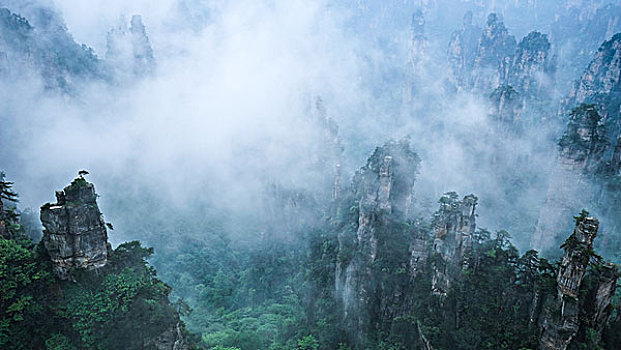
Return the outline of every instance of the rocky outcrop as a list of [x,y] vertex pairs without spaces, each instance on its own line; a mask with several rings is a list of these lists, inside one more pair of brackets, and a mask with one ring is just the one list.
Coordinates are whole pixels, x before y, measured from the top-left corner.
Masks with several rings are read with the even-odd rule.
[[[600,265],[592,269],[587,276],[590,286],[586,291],[584,298],[580,300],[581,304],[580,308],[581,312],[581,323],[579,332],[576,337],[576,340],[587,340],[593,343],[599,344],[604,330],[614,309],[610,305],[616,289],[616,284],[619,277],[618,269],[616,265],[604,262]],[[571,344],[569,349],[577,349],[580,348]]]
[[589,262],[593,253],[593,241],[598,233],[599,221],[589,215],[584,210],[581,215],[576,218],[576,225],[573,233],[563,245],[565,253],[561,260],[557,278],[557,295],[549,298],[545,303],[540,323],[541,335],[538,349],[545,350],[564,350],[568,348],[580,330],[584,331],[588,328],[595,330],[599,337],[610,316],[610,302],[613,295],[618,274],[615,266],[611,264],[604,264],[594,274],[592,286],[586,293],[587,299],[582,296],[581,290]]
[[425,20],[423,10],[419,7],[415,9],[412,16],[411,29],[411,50],[408,64],[405,71],[406,73],[404,88],[402,92],[402,102],[406,105],[410,104],[415,96],[420,94],[427,87],[427,83],[424,82],[428,68],[428,63],[427,51],[428,41],[425,32]]
[[506,81],[507,85],[511,86],[522,95],[524,103],[534,100],[545,101],[550,98],[550,92],[553,87],[553,81],[555,66],[550,57],[550,51],[551,45],[546,35],[536,31],[532,31],[520,41],[514,54]]
[[603,156],[607,144],[600,116],[595,105],[582,104],[571,112],[570,121],[564,134],[559,143],[559,153],[555,167],[553,171],[545,202],[541,209],[540,214],[531,243],[533,248],[544,251],[552,247],[557,238],[554,234],[567,230],[567,222],[574,212],[594,202],[594,194],[601,191],[597,190],[599,186],[592,175],[601,170]]
[[126,20],[123,16],[119,19],[119,24],[108,33],[107,40],[106,60],[121,78],[135,76],[141,76],[152,73],[155,68],[155,61],[152,48],[149,41],[141,16],[135,15],[131,17],[129,28]]
[[476,227],[476,217],[475,210],[478,199],[472,194],[464,197],[460,202],[456,193],[447,193],[440,200],[440,208],[434,216],[433,224],[434,228],[434,239],[433,250],[437,257],[432,264],[433,273],[432,282],[432,293],[441,296],[446,296],[453,280],[459,276],[462,270],[468,268],[468,256],[473,247],[473,237]]
[[472,24],[472,13],[465,14],[462,29],[453,33],[449,43],[448,58],[450,70],[449,79],[458,90],[473,91],[490,97],[491,114],[495,119],[517,121],[522,111],[526,110],[528,115],[536,120],[541,119],[541,108],[550,108],[549,94],[553,89],[554,81],[555,63],[550,54],[551,45],[546,35],[536,31],[531,32],[517,44],[515,38],[510,34],[500,18],[494,12],[489,15],[485,29],[482,31]]
[[405,220],[411,209],[412,191],[419,164],[419,157],[411,150],[408,141],[388,142],[383,147],[378,147],[368,160],[367,164],[356,173],[353,183],[354,197],[358,204],[358,220],[356,232],[344,232],[338,236],[339,245],[338,260],[335,273],[336,292],[337,300],[343,310],[344,323],[352,330],[354,339],[359,344],[363,343],[365,335],[371,326],[370,319],[383,320],[392,319],[396,311],[395,306],[400,304],[405,294],[399,285],[382,285],[382,269],[374,265],[384,256],[400,254],[392,248],[403,248],[403,271],[407,271],[408,254],[407,233],[392,224],[396,221]]
[[576,1],[568,1],[564,8],[555,14],[555,20],[550,29],[551,38],[554,43],[554,55],[558,57],[559,69],[559,89],[565,93],[571,89],[575,79],[575,72],[580,71],[589,63],[601,43],[609,39],[616,33],[621,32],[621,5],[608,0],[602,1],[578,0]]
[[490,96],[490,114],[494,120],[501,122],[502,129],[506,129],[507,126],[511,128],[518,122],[520,113],[522,111],[524,104],[522,97],[511,85],[504,85],[497,87]]
[[186,341],[185,337],[182,332],[181,327],[178,322],[174,327],[172,327],[161,334],[154,339],[148,341],[145,345],[145,349],[166,350],[185,350],[189,349],[188,345]]
[[72,269],[86,269],[91,270],[101,268],[107,264],[110,246],[107,240],[107,228],[97,204],[94,186],[83,178],[79,177],[61,191],[56,191],[56,203],[52,204],[48,203],[42,206],[40,217],[44,227],[43,242],[48,253],[54,265],[54,271],[60,279],[69,279]]
[[469,11],[464,15],[462,27],[459,31],[452,32],[449,44],[448,55],[449,66],[451,70],[449,76],[455,86],[459,89],[470,89],[472,80],[471,73],[473,69],[476,56],[478,39],[481,37],[481,29],[472,23],[473,14]]
[[602,115],[604,124],[607,130],[607,136],[612,140],[616,140],[621,134],[621,33],[618,33],[609,40],[604,42],[595,55],[595,56],[582,75],[580,79],[566,98],[560,111],[561,115],[566,115],[570,110],[583,103],[595,104]]
[[477,91],[486,93],[493,90],[500,85],[503,80],[507,77],[516,48],[516,41],[514,36],[510,35],[504,24],[497,14],[493,13],[488,16],[486,25],[480,38],[477,45],[477,51],[473,67],[473,88]]

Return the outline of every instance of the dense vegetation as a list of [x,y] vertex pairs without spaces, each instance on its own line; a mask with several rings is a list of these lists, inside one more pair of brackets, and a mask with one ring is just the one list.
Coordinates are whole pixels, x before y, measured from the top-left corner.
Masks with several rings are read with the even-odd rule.
[[[342,321],[342,315],[334,297],[334,271],[337,258],[338,230],[352,230],[347,224],[354,215],[348,213],[326,225],[332,229],[309,229],[307,236],[289,244],[265,241],[257,247],[247,250],[228,242],[216,247],[199,247],[191,243],[183,247],[180,254],[159,259],[161,269],[168,272],[163,277],[184,292],[194,310],[186,319],[191,330],[202,333],[202,346],[207,349],[230,347],[245,349],[341,349],[356,348]],[[369,334],[367,349],[418,349],[427,340],[437,349],[536,349],[539,333],[537,326],[531,319],[533,300],[547,292],[555,294],[558,265],[540,256],[533,249],[521,255],[510,241],[510,235],[503,230],[494,234],[480,228],[476,234],[474,249],[469,259],[472,269],[466,270],[444,300],[430,293],[432,275],[428,273],[418,277],[414,284],[414,311],[378,328],[377,333]],[[580,349],[617,349],[620,345],[617,334],[621,329],[619,300],[615,299],[612,320],[597,348],[590,342],[589,334],[580,334]],[[401,242],[394,240],[394,255],[385,257],[373,267],[382,272],[381,284],[401,283],[405,274],[398,263]],[[429,232],[430,224],[421,219],[414,222],[394,223],[395,227],[387,228],[386,234],[401,234],[405,228],[408,235]],[[594,254],[585,279],[584,294],[596,278],[601,259]],[[175,263],[175,269],[164,261]]]
[[[27,223],[22,224],[15,208],[9,210],[10,237],[0,238],[0,346],[9,349],[149,349],[149,340],[170,328],[178,313],[183,314],[198,348],[215,350],[234,349],[304,349],[352,349],[357,347],[349,336],[334,295],[334,271],[337,260],[347,258],[338,253],[338,233],[355,232],[358,205],[349,206],[351,198],[344,198],[328,211],[334,213],[326,221],[304,229],[286,243],[265,236],[257,245],[242,246],[215,233],[209,246],[188,239],[178,250],[158,256],[157,264],[165,273],[163,277],[176,288],[176,295],[185,297],[172,304],[167,300],[172,289],[158,278],[154,269],[145,261],[154,251],[135,242],[121,244],[112,252],[109,264],[100,272],[72,271],[75,281],[58,281],[51,272],[51,264],[42,243],[36,244],[25,235]],[[429,268],[438,258],[431,257],[424,271],[414,282],[412,311],[377,327],[377,331],[368,335],[366,349],[417,349],[427,343],[439,349],[533,349],[537,347],[538,329],[532,322],[532,301],[547,291],[555,293],[557,266],[531,250],[520,256],[505,230],[494,234],[479,228],[474,237],[474,248],[468,259],[470,268],[464,272],[445,298],[430,293],[432,275]],[[374,266],[384,285],[401,284],[405,275],[400,259],[406,251],[402,236],[430,234],[432,224],[421,218],[415,221],[390,222],[382,233],[391,246],[384,250],[395,253],[382,256]],[[615,299],[612,319],[599,344],[595,344],[588,330],[579,335],[579,349],[616,349],[621,345],[621,317],[619,300]],[[583,288],[585,294],[597,279],[601,258],[591,251],[592,258]],[[8,182],[2,181],[3,199],[17,200]],[[458,200],[455,193],[442,197],[441,201]]]

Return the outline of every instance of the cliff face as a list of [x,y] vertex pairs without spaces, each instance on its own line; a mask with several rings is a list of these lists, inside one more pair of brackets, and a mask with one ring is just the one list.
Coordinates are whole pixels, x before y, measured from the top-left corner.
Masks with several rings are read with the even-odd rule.
[[358,222],[356,232],[345,232],[339,235],[339,255],[335,273],[335,283],[337,299],[343,310],[344,321],[354,332],[353,336],[356,342],[362,343],[371,326],[371,319],[390,319],[399,310],[395,308],[406,294],[399,286],[383,285],[382,270],[374,266],[384,256],[398,254],[392,248],[396,242],[404,242],[400,246],[404,251],[401,257],[403,271],[407,271],[408,253],[408,235],[401,228],[392,226],[395,221],[405,220],[410,209],[412,190],[419,163],[418,157],[409,147],[408,142],[388,142],[384,147],[378,147],[368,161],[366,166],[360,169],[355,175],[353,188],[358,204]]
[[494,12],[488,16],[487,22],[482,34],[477,43],[477,51],[473,67],[473,87],[476,91],[480,91],[485,93],[491,91],[500,85],[507,75],[510,68],[511,60],[515,52],[516,46],[516,42],[515,37],[509,34],[507,28]]
[[604,42],[564,102],[561,113],[565,114],[570,110],[582,103],[596,104],[603,118],[610,139],[615,140],[621,135],[621,33],[618,33],[609,40]]
[[[122,307],[106,311],[110,313],[117,313],[119,321],[129,317],[136,317],[143,324],[119,327],[109,320],[93,327],[98,336],[107,338],[112,334],[119,337],[116,342],[124,345],[128,348],[136,348],[136,343],[143,348],[163,350],[187,350],[189,346],[185,337],[184,328],[175,309],[170,303],[169,298],[170,288],[156,278],[154,269],[144,260],[154,251],[142,248],[138,242],[124,243],[113,251],[107,239],[107,227],[96,201],[97,196],[93,184],[86,181],[83,177],[79,177],[61,191],[56,191],[56,203],[42,205],[40,218],[44,228],[42,241],[53,265],[53,271],[60,280],[69,280],[59,284],[60,288],[69,285],[76,285],[75,289],[86,289],[89,295],[99,297],[104,293],[101,289],[110,287],[104,281],[115,281],[120,278],[120,274],[127,273],[123,280],[142,292],[127,293],[123,296]],[[89,272],[97,270],[97,274],[88,274],[87,284],[81,279],[85,275],[73,273],[78,269]],[[102,310],[91,311],[91,317],[101,317]],[[146,327],[146,331],[137,331],[139,327]],[[88,338],[91,342],[95,338]]]
[[434,216],[434,240],[433,249],[438,258],[432,265],[433,274],[432,283],[432,293],[441,296],[446,296],[453,280],[458,277],[462,270],[468,268],[467,258],[473,247],[473,237],[476,227],[475,209],[478,201],[477,197],[473,195],[465,196],[460,202],[455,193],[450,193],[443,196],[440,200],[440,209]]
[[189,347],[181,330],[180,324],[178,323],[173,327],[172,327],[161,334],[155,338],[146,342],[145,348],[152,348],[156,350],[188,350]]
[[[593,250],[593,241],[596,237],[599,225],[599,221],[583,212],[576,220],[576,225],[573,233],[567,240],[563,246],[565,253],[561,261],[557,277],[557,295],[549,298],[545,303],[540,323],[541,334],[539,348],[543,350],[563,350],[569,348],[579,331],[585,332],[587,328],[593,329],[599,339],[611,313],[609,306],[618,276],[616,266],[609,264],[605,264],[598,270],[593,273],[593,282],[590,288],[582,288],[583,282]],[[586,294],[580,294],[581,290],[586,289]]]
[[551,45],[546,35],[536,31],[531,32],[517,44],[515,38],[510,34],[500,18],[494,12],[489,15],[485,29],[482,31],[472,24],[472,13],[467,13],[461,30],[453,33],[449,42],[448,57],[450,70],[449,79],[458,90],[472,91],[490,97],[490,114],[496,119],[506,122],[516,123],[523,111],[533,120],[541,120],[541,110],[550,108],[549,93],[554,86],[555,63],[550,54]]
[[135,15],[131,18],[129,28],[124,17],[120,18],[118,26],[109,31],[107,38],[107,44],[106,61],[111,64],[117,75],[121,77],[141,76],[147,74],[152,73],[155,67],[155,61],[152,49],[141,16]]
[[[616,265],[609,263],[604,263],[592,270],[591,275],[587,275],[589,286],[585,289],[584,297],[580,299],[581,321],[581,325],[578,333],[575,338],[581,340],[589,339],[595,343],[599,343],[602,337],[602,334],[608,322],[613,311],[611,306],[611,302],[616,290],[616,286],[619,275],[618,270]],[[572,344],[569,349],[579,349]],[[588,330],[591,330],[590,334],[586,334]]]
[[459,31],[453,32],[449,43],[448,54],[449,65],[451,70],[450,76],[454,85],[461,89],[469,89],[471,86],[471,74],[476,56],[476,50],[478,41],[481,36],[481,28],[472,24],[472,12],[468,12],[464,15],[462,27]]
[[541,209],[539,217],[531,244],[536,249],[545,250],[552,247],[556,239],[554,233],[565,231],[568,220],[572,214],[581,208],[589,206],[594,200],[594,193],[598,192],[598,185],[592,176],[601,166],[606,145],[604,131],[600,116],[595,105],[583,105],[571,111],[570,120],[566,130],[559,143],[559,153],[548,190],[546,201]]
[[82,178],[77,178],[68,186],[64,190],[56,192],[57,203],[52,204],[48,203],[41,207],[41,221],[44,227],[43,242],[54,265],[54,271],[60,279],[70,279],[70,270],[74,268],[82,268],[90,270],[100,268],[106,265],[110,248],[107,238],[106,226],[96,201],[97,196],[93,185]]
[[150,74],[155,68],[155,61],[152,49],[140,16],[132,16],[129,27],[124,18],[120,25],[109,32],[107,42],[106,61],[99,59],[91,48],[74,41],[57,9],[52,6],[41,5],[37,2],[24,2],[9,0],[0,0],[0,79],[23,79],[27,77],[41,78],[44,88],[69,93],[77,93],[80,85],[91,80],[103,81],[120,80]]
[[542,208],[535,234],[533,238],[533,246],[538,249],[550,248],[554,237],[542,238],[546,235],[563,230],[571,213],[589,205],[597,211],[602,220],[604,240],[608,240],[611,232],[616,237],[615,228],[621,224],[616,213],[609,210],[619,204],[619,152],[616,144],[621,136],[621,34],[617,34],[611,40],[604,42],[593,59],[561,106],[560,115],[569,117],[567,128],[560,142],[558,162],[549,187],[547,200]]
[[[552,87],[552,79],[554,67],[549,55],[551,45],[546,35],[536,31],[533,31],[523,38],[518,45],[512,60],[511,65],[507,79],[507,83],[523,95],[532,98],[544,99],[548,97],[548,92]],[[541,96],[542,92],[546,95]]]
[[554,53],[559,59],[559,70],[560,90],[564,92],[571,89],[575,79],[575,74],[583,69],[591,60],[601,43],[609,39],[616,33],[621,32],[621,6],[611,1],[590,1],[584,0],[568,2],[555,16],[555,20],[550,29],[551,38],[555,45]]
[[427,49],[429,43],[425,34],[425,20],[422,8],[417,8],[412,15],[411,30],[411,50],[409,60],[405,74],[406,76],[402,93],[402,100],[404,104],[408,104],[412,102],[413,97],[422,94],[427,87],[426,83],[421,83],[427,78],[426,74],[429,67],[429,59]]

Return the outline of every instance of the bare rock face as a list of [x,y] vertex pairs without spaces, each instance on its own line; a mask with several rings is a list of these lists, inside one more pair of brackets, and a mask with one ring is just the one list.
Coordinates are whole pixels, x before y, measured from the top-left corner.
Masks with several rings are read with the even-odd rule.
[[490,97],[491,115],[502,121],[517,121],[522,111],[526,110],[528,116],[535,120],[540,119],[540,108],[550,109],[548,91],[552,90],[554,83],[555,63],[550,54],[551,45],[546,35],[536,31],[531,32],[517,44],[515,39],[508,31],[499,16],[494,13],[489,14],[485,29],[482,31],[472,24],[472,13],[467,13],[461,30],[453,33],[449,42],[448,57],[450,70],[449,79],[458,90],[473,91]]
[[[567,131],[561,140],[561,158],[572,161],[582,173],[592,179],[595,189],[590,192],[595,194],[591,200],[590,206],[598,215],[602,223],[601,234],[607,244],[605,249],[612,252],[619,249],[619,227],[621,227],[621,217],[618,213],[618,208],[621,201],[620,188],[621,150],[619,141],[621,137],[621,32],[603,43],[571,92],[563,102],[560,113],[569,116]],[[582,110],[581,118],[576,118],[575,110]]]
[[497,87],[490,96],[490,105],[491,109],[490,114],[495,120],[499,121],[501,126],[505,127],[512,127],[517,122],[524,103],[521,95],[510,85],[505,85]]
[[478,201],[477,197],[471,194],[458,201],[456,193],[447,193],[440,200],[440,208],[434,216],[434,253],[438,255],[440,259],[433,264],[432,291],[435,295],[444,296],[448,293],[452,280],[463,270],[468,268],[467,257],[473,246],[473,237],[476,227],[476,218],[475,209]]
[[[581,307],[582,313],[580,331],[575,339],[585,339],[588,335],[594,343],[599,343],[603,332],[609,320],[613,310],[610,306],[612,298],[615,293],[617,281],[619,277],[617,266],[611,263],[603,263],[595,269],[592,269],[590,273],[591,285],[581,303]],[[591,334],[585,334],[587,329],[593,330]]]
[[408,141],[388,143],[376,149],[365,166],[356,173],[353,186],[354,196],[358,201],[358,225],[355,234],[345,233],[339,235],[339,255],[335,273],[336,293],[337,299],[342,307],[344,320],[351,327],[355,342],[362,343],[364,336],[371,326],[370,321],[375,314],[380,319],[391,319],[397,311],[395,307],[403,300],[404,292],[399,286],[382,285],[381,271],[372,265],[384,255],[399,255],[391,245],[402,240],[404,244],[397,246],[403,248],[403,271],[407,271],[409,258],[408,253],[408,239],[405,233],[397,227],[390,226],[397,220],[404,220],[408,215],[411,207],[412,191],[419,164],[419,157],[411,150]]
[[544,307],[544,313],[540,323],[541,335],[539,349],[544,350],[566,350],[580,329],[580,301],[578,297],[582,283],[591,255],[594,240],[598,232],[599,221],[583,212],[581,216],[576,219],[576,225],[573,233],[567,240],[563,246],[565,253],[562,259],[557,277],[557,289],[558,293],[556,297],[547,301]]
[[97,269],[106,265],[110,248],[107,238],[106,226],[96,201],[97,196],[93,185],[81,177],[76,179],[62,191],[56,191],[57,202],[53,204],[48,203],[42,206],[40,217],[44,227],[43,242],[54,265],[54,271],[60,279],[70,279],[70,270],[74,268]]
[[416,8],[412,16],[411,31],[411,49],[410,56],[406,71],[406,79],[402,99],[405,104],[411,103],[413,96],[419,95],[423,90],[428,87],[424,84],[420,82],[425,79],[426,70],[429,63],[429,59],[427,49],[429,43],[425,33],[425,20],[422,8]]
[[582,103],[596,104],[602,115],[610,139],[615,140],[621,135],[621,33],[617,33],[609,40],[604,42],[565,101],[560,113],[566,114],[568,111]]
[[506,83],[520,93],[524,104],[528,103],[532,100],[545,101],[551,98],[548,93],[553,87],[553,81],[555,65],[550,56],[550,51],[551,45],[546,35],[536,31],[532,31],[520,41],[513,57],[508,75],[506,78]]
[[179,323],[177,323],[175,327],[172,327],[161,334],[154,339],[150,340],[146,345],[145,343],[145,348],[152,348],[158,350],[185,350],[189,349],[186,341],[181,330]]
[[578,297],[578,292],[584,276],[593,246],[593,241],[597,234],[599,223],[597,219],[590,217],[581,217],[576,221],[576,226],[573,233],[563,246],[566,251],[561,261],[559,273],[557,277],[558,290],[560,294],[576,298]]
[[567,3],[562,10],[555,14],[555,20],[550,29],[551,38],[555,45],[555,53],[559,58],[559,69],[561,73],[557,76],[564,81],[560,81],[560,86],[563,91],[571,89],[575,79],[574,72],[583,69],[591,60],[599,45],[603,42],[610,39],[614,34],[621,31],[621,5],[613,1],[587,0],[567,1]]
[[453,32],[449,43],[448,54],[449,65],[451,70],[451,77],[455,86],[459,89],[469,89],[471,86],[471,73],[473,69],[476,53],[478,40],[481,36],[481,29],[472,24],[473,13],[469,11],[464,15],[462,28],[458,31]]
[[478,41],[476,58],[474,62],[473,79],[473,86],[476,91],[488,92],[498,87],[507,75],[516,47],[516,42],[515,37],[509,34],[507,29],[495,13],[491,13],[488,17],[487,23],[482,35]]

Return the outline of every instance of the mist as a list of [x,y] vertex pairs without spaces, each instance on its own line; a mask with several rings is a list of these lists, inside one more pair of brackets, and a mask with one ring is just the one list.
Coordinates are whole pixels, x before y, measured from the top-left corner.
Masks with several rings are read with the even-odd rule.
[[[421,216],[434,212],[436,199],[445,192],[474,193],[480,197],[480,224],[491,229],[508,228],[521,248],[527,248],[547,186],[555,155],[558,124],[550,124],[519,136],[507,136],[489,119],[490,104],[485,94],[451,92],[444,87],[447,79],[446,46],[451,32],[460,28],[463,12],[473,11],[473,23],[483,27],[486,16],[495,10],[518,41],[532,29],[551,32],[554,6],[492,2],[488,5],[464,1],[445,6],[446,2],[260,1],[88,1],[4,2],[0,4],[23,14],[37,28],[37,8],[51,9],[75,41],[90,46],[99,59],[106,59],[106,34],[135,14],[141,15],[156,62],[154,73],[141,77],[109,82],[93,80],[79,82],[78,93],[64,94],[48,90],[36,73],[20,75],[20,79],[2,82],[2,150],[0,163],[20,194],[20,206],[35,208],[52,199],[54,190],[62,188],[81,169],[88,169],[101,197],[101,205],[108,221],[120,223],[115,243],[124,240],[133,211],[142,204],[137,200],[121,210],[114,204],[145,195],[180,212],[193,211],[199,204],[241,216],[262,214],[267,188],[271,184],[318,193],[331,191],[317,159],[325,152],[325,127],[316,121],[315,101],[320,98],[329,118],[338,125],[338,137],[345,151],[340,159],[345,187],[375,147],[390,139],[409,138],[422,159],[421,171],[413,192]],[[512,172],[496,159],[527,159],[527,168],[540,174],[517,198],[509,196],[503,173]],[[412,50],[412,12],[423,9],[426,47]],[[517,213],[530,212],[517,228],[506,216],[507,210]],[[541,14],[534,22],[516,14],[516,8]],[[548,94],[557,98],[567,92],[566,86],[554,86]],[[403,92],[406,85],[415,85],[410,101],[404,102]],[[554,107],[545,118],[556,118]],[[558,76],[557,81],[577,79]],[[412,66],[413,56],[422,61]]]
[[616,1],[446,0],[90,0],[0,0],[0,254],[0,278],[14,278],[14,295],[0,301],[0,346],[90,349],[143,348],[159,343],[162,349],[312,350],[403,349],[478,349],[485,347],[561,350],[583,348],[617,349],[621,324],[617,287],[621,221],[621,118],[620,112],[621,7]]

